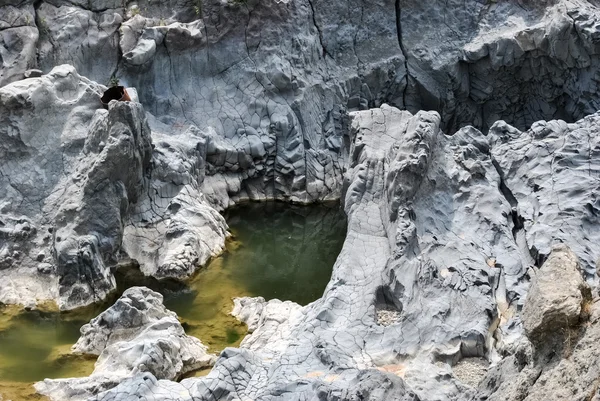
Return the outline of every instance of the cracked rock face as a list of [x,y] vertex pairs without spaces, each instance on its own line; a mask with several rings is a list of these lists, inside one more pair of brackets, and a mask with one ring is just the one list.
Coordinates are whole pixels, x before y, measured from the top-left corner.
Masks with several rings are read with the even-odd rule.
[[[63,209],[63,222],[57,221],[59,205],[65,201],[65,192],[72,196],[82,196],[87,179],[80,177],[78,186],[69,183],[77,175],[78,165],[83,171],[85,162],[78,163],[78,156],[83,150],[87,135],[87,126],[101,106],[97,101],[102,87],[80,76],[71,66],[60,66],[43,77],[18,82],[0,89],[0,135],[2,139],[0,163],[0,187],[3,195],[0,208],[2,239],[0,243],[0,264],[3,275],[0,285],[0,301],[10,303],[34,303],[35,299],[59,299],[58,274],[56,252],[62,253],[64,263],[68,259],[77,266],[77,258],[81,256],[82,263],[91,268],[98,267],[97,250],[97,238],[91,238],[87,231],[79,238],[66,233],[63,251],[56,248],[56,227],[78,224],[71,218],[66,221],[67,208]],[[104,272],[102,267],[91,274],[102,291],[111,287],[110,280],[104,280]],[[78,276],[71,279],[72,284],[78,283]],[[65,246],[70,243],[70,250]]]
[[476,399],[503,400],[523,400],[532,401],[569,399],[578,400],[587,400],[597,397],[599,371],[596,363],[589,362],[598,361],[599,355],[596,343],[600,338],[599,323],[600,312],[597,295],[593,301],[587,285],[583,282],[576,255],[565,245],[557,245],[534,278],[523,309],[523,322],[528,338],[522,338],[518,344],[508,351],[504,359],[490,369],[484,380],[480,383]]
[[[225,350],[208,376],[175,383],[140,374],[97,396],[96,400],[121,400],[132,396],[144,399],[143,394],[179,393],[181,397],[167,396],[158,399],[210,399],[212,393],[224,399],[280,399],[284,392],[287,400],[320,397],[324,399],[469,399],[479,397],[505,397],[502,389],[526,396],[539,376],[554,378],[557,372],[546,365],[553,357],[574,371],[581,365],[532,349],[520,321],[524,318],[526,331],[532,325],[529,310],[544,299],[535,288],[528,293],[531,269],[537,269],[518,222],[524,219],[514,201],[516,189],[510,186],[517,172],[503,169],[496,157],[504,147],[535,131],[522,132],[506,127],[516,134],[502,142],[495,135],[485,136],[473,128],[466,128],[449,137],[440,130],[440,116],[434,112],[412,114],[385,105],[378,109],[351,113],[349,161],[346,171],[344,206],[348,216],[348,235],[323,298],[303,308],[290,302],[252,298],[237,299],[234,314],[248,323],[251,333],[238,348]],[[573,280],[586,271],[574,262],[558,271]],[[470,369],[471,361],[484,358],[496,361],[490,368]],[[573,348],[584,347],[592,339],[573,333]],[[582,392],[591,390],[593,373],[578,382]],[[396,319],[381,325],[381,311],[393,312]],[[557,256],[551,256],[538,274],[551,270]],[[567,281],[553,278],[552,285],[565,286]],[[565,129],[582,128],[583,121]],[[562,255],[574,255],[566,247]],[[576,169],[563,174],[580,174]],[[590,239],[596,233],[590,225]]]
[[[1,182],[5,193],[1,209],[3,237],[1,246],[2,268],[6,270],[6,279],[2,280],[0,298],[3,302],[28,303],[38,299],[56,299],[61,309],[69,309],[102,300],[116,287],[110,268],[121,245],[123,230],[130,203],[135,203],[144,186],[144,173],[151,159],[150,133],[141,104],[112,102],[108,111],[99,109],[98,96],[103,88],[81,76],[70,66],[60,66],[42,78],[28,79],[1,89],[3,150]],[[30,286],[18,285],[23,279],[32,281]]]
[[76,353],[99,355],[94,371],[90,377],[85,378],[46,380],[35,385],[37,391],[48,396],[53,400],[84,400],[106,389],[112,388],[128,377],[147,372],[160,379],[173,380],[187,372],[207,367],[214,363],[215,356],[207,354],[207,348],[198,339],[186,335],[175,314],[163,307],[161,295],[144,287],[134,287],[127,290],[116,303],[81,329],[81,337],[71,350]]
[[[223,250],[228,227],[219,212],[242,201],[274,199],[304,203],[340,199],[348,218],[348,234],[323,298],[303,307],[286,300],[236,299],[234,314],[247,323],[251,333],[238,349],[225,349],[209,376],[174,382],[194,362],[180,354],[181,342],[196,347],[153,292],[137,288],[85,328],[75,350],[101,355],[95,372],[90,378],[47,381],[37,386],[57,399],[136,400],[246,399],[277,400],[498,400],[599,399],[597,277],[599,230],[599,122],[600,4],[594,0],[501,1],[326,0],[168,1],[1,0],[0,6],[0,302],[30,305],[52,299],[64,310],[103,300],[115,287],[114,268],[135,261],[145,275],[187,279],[210,258]],[[112,77],[137,89],[140,102],[111,103],[105,111],[98,99]],[[538,333],[563,331],[551,347],[536,340]]]
[[490,130],[490,138],[494,144],[492,152],[493,159],[505,176],[505,182],[511,193],[509,197],[522,221],[515,223],[523,227],[524,233],[522,240],[530,251],[531,256],[540,266],[550,253],[553,244],[558,242],[567,244],[579,258],[587,280],[594,283],[596,275],[596,264],[600,254],[596,246],[598,233],[594,226],[598,221],[598,167],[600,163],[600,138],[598,128],[599,115],[595,113],[572,124],[559,120],[535,123],[529,130],[522,132],[503,122],[496,123]]
[[65,65],[40,78],[23,80],[0,89],[2,151],[0,183],[4,192],[0,207],[0,269],[4,277],[0,282],[0,302],[33,305],[38,301],[55,300],[61,309],[71,309],[102,300],[117,287],[112,271],[123,258],[122,252],[140,263],[145,274],[160,278],[168,277],[187,278],[211,257],[223,250],[227,227],[222,216],[206,200],[201,190],[206,168],[207,136],[193,130],[179,137],[164,137],[156,130],[153,140],[143,107],[135,102],[112,102],[106,111],[102,109],[99,99],[104,87],[82,77],[70,66]]

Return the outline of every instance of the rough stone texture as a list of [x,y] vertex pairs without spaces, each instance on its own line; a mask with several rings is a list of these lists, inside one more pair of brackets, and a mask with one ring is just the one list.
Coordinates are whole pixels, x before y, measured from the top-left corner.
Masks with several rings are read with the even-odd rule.
[[63,192],[54,202],[58,209],[55,217],[54,252],[59,283],[59,307],[66,309],[101,300],[116,287],[109,265],[117,263],[116,255],[121,245],[124,225],[128,215],[129,204],[136,203],[144,188],[144,174],[151,160],[151,146],[150,131],[145,120],[143,109],[139,103],[119,102],[110,103],[108,112],[99,110],[90,124],[90,129],[77,167]]
[[[532,349],[524,336],[516,306],[525,304],[529,278],[528,268],[536,263],[527,244],[510,185],[516,172],[499,168],[495,150],[520,139],[513,137],[502,144],[494,134],[489,139],[473,128],[465,128],[450,137],[440,132],[438,114],[421,112],[416,115],[386,106],[353,114],[344,203],[349,223],[347,238],[323,298],[305,307],[290,307],[279,301],[266,302],[261,299],[237,299],[234,313],[251,326],[252,334],[244,340],[239,350],[226,349],[208,377],[182,381],[180,391],[200,399],[210,399],[212,393],[224,398],[257,399],[304,399],[318,396],[352,400],[351,385],[365,377],[363,398],[371,395],[373,378],[367,373],[375,370],[397,377],[400,396],[431,400],[454,399],[524,399],[530,392],[543,399],[551,394],[545,381],[535,387],[539,376],[557,377],[556,362],[568,365],[575,377],[584,364]],[[136,377],[97,397],[102,400],[124,399],[145,385],[158,392],[168,384]],[[498,361],[489,371],[477,393],[472,388],[485,373],[460,375],[472,357],[489,357]],[[377,324],[377,310],[392,310],[400,315],[399,323],[386,326]],[[585,393],[597,377],[593,371],[567,390]],[[582,339],[574,343],[575,350],[587,341],[584,333]],[[572,125],[594,129],[583,121]],[[593,225],[588,226],[590,238],[596,234]],[[575,169],[563,173],[576,175],[580,173]],[[571,265],[571,273],[580,273]]]
[[572,124],[559,120],[535,123],[529,130],[522,132],[503,122],[496,123],[491,129],[489,134],[493,143],[492,154],[494,161],[503,175],[509,198],[515,211],[516,229],[523,231],[521,241],[539,267],[550,253],[552,245],[559,242],[567,245],[578,257],[587,280],[592,284],[596,279],[596,264],[600,254],[597,245],[600,233],[597,229],[599,204],[597,193],[600,189],[600,136],[598,132],[600,114],[596,113]]
[[[323,298],[303,308],[288,303],[253,299],[238,301],[236,313],[254,329],[240,349],[226,349],[209,376],[176,383],[136,374],[97,399],[382,399],[597,399],[596,317],[579,327],[559,352],[532,346],[523,334],[522,315],[530,280],[558,242],[565,244],[577,255],[587,283],[596,286],[598,251],[598,121],[599,9],[596,0],[501,1],[325,0],[170,1],[72,0],[23,1],[3,0],[0,9],[0,175],[0,302],[34,304],[37,299],[56,299],[64,309],[101,299],[115,286],[111,271],[122,258],[135,258],[146,275],[186,278],[211,256],[221,251],[228,227],[217,212],[240,201],[274,199],[306,202],[342,198],[349,220],[348,236]],[[112,76],[137,89],[147,116],[138,104],[113,104],[108,111],[99,111],[98,95]],[[453,368],[470,357],[485,357],[495,362],[477,393],[452,376]],[[40,68],[45,72],[66,61],[93,81],[80,77],[72,67],[58,66],[45,76],[16,82],[28,69]],[[377,311],[394,314],[394,324],[382,325]]]
[[264,298],[260,297],[253,298],[251,297],[234,298],[234,307],[231,313],[234,316],[239,320],[245,323],[248,327],[248,332],[252,333],[258,328],[261,317],[263,313],[265,302]]
[[412,1],[374,1],[352,0],[349,4],[316,0],[272,1],[214,1],[124,2],[119,1],[79,2],[57,0],[43,2],[34,10],[37,30],[38,67],[47,70],[58,63],[69,62],[90,79],[106,84],[112,75],[141,90],[140,99],[146,108],[177,132],[194,125],[203,130],[211,127],[231,152],[248,138],[253,152],[223,157],[209,175],[215,178],[210,186],[220,185],[219,202],[228,207],[238,199],[276,198],[303,201],[337,198],[340,194],[345,157],[342,131],[345,111],[375,107],[387,102],[409,110],[434,109],[441,113],[444,130],[451,133],[468,124],[486,128],[501,118],[522,128],[538,120],[558,117],[573,121],[597,110],[596,71],[599,60],[596,42],[597,10],[592,3],[576,0],[529,2],[436,1],[428,4]]
[[[108,111],[98,110],[101,87],[79,76],[72,67],[62,66],[54,69],[48,76],[21,81],[3,88],[0,93],[3,126],[2,185],[5,194],[2,202],[3,238],[0,255],[7,277],[0,286],[8,288],[0,293],[3,299],[14,297],[25,303],[33,299],[55,298],[63,310],[102,300],[116,286],[109,266],[115,263],[130,202],[135,203],[143,189],[144,172],[151,159],[150,133],[141,104],[112,102]],[[14,289],[14,281],[31,278],[31,284]],[[28,288],[48,287],[36,294],[25,292]]]
[[[597,363],[600,359],[600,354],[597,344],[600,339],[600,305],[597,297],[594,302],[587,305],[589,319],[571,330],[567,336],[563,337],[564,343],[549,342],[538,346],[534,354],[531,344],[524,340],[516,347],[508,352],[504,359],[490,370],[486,378],[480,385],[477,393],[473,400],[539,401],[546,400],[554,401],[563,400],[586,401],[598,398],[598,386],[600,382],[600,370]],[[539,302],[533,297],[532,301]]]
[[[118,47],[119,37],[118,30],[123,20],[122,15],[122,9],[111,9],[104,11],[96,11],[83,9],[66,2],[52,2],[43,2],[36,10],[36,23],[41,36],[38,45],[38,67],[45,71],[57,65],[64,64],[71,64],[84,76],[91,77],[100,84],[108,85],[111,77],[115,73],[119,59]],[[48,3],[59,3],[54,5]]]
[[108,309],[92,320],[81,328],[81,336],[77,342],[72,348],[73,352],[78,353],[98,355],[108,346],[119,341],[129,341],[140,333],[145,327],[149,326],[166,317],[176,317],[175,313],[167,310],[163,304],[163,296],[144,287],[134,287],[129,289]]
[[35,12],[33,4],[24,3],[11,5],[0,3],[0,59],[1,63],[0,76],[0,87],[14,81],[22,79],[25,71],[36,65],[36,54],[39,32],[35,24]]
[[548,342],[551,337],[558,336],[563,337],[566,330],[579,323],[582,313],[582,308],[584,301],[589,302],[589,289],[581,277],[577,257],[573,252],[564,245],[555,246],[547,260],[533,278],[522,313],[524,328],[531,341],[535,343]]
[[400,321],[401,313],[395,310],[382,309],[376,311],[377,317],[377,323],[383,326],[387,326],[398,323]]
[[[31,304],[37,299],[58,299],[59,287],[56,274],[55,237],[57,206],[66,201],[65,194],[69,188],[72,194],[78,190],[82,193],[85,181],[79,178],[79,187],[71,184],[77,170],[77,158],[82,151],[88,134],[87,128],[96,110],[102,106],[97,99],[102,90],[100,86],[78,75],[72,67],[62,66],[54,69],[46,76],[17,82],[0,89],[0,192],[2,196],[0,203],[0,268],[2,275],[0,282],[0,302]],[[106,113],[97,115],[96,122],[100,119]],[[62,226],[74,223],[63,221]]]
[[70,66],[59,66],[47,75],[14,83],[0,90],[1,147],[0,184],[4,193],[0,206],[0,269],[4,277],[0,282],[0,302],[34,305],[39,300],[56,300],[62,310],[102,301],[116,287],[111,269],[118,265],[123,250],[139,261],[145,274],[157,277],[187,277],[224,247],[227,229],[224,219],[203,197],[200,188],[204,175],[206,153],[205,136],[191,132],[183,136],[165,136],[155,130],[156,145],[152,145],[151,133],[142,106],[137,103],[112,102],[108,111],[101,109],[99,98],[104,88],[82,77]]
[[125,229],[123,247],[129,256],[139,262],[143,273],[159,278],[171,277],[186,278],[195,272],[198,267],[205,264],[209,258],[221,252],[224,248],[224,241],[227,235],[227,226],[223,217],[211,206],[201,190],[205,174],[205,166],[207,141],[200,131],[190,130],[180,135],[164,135],[155,129],[152,134],[154,143],[152,166],[149,175],[149,185],[144,197],[132,209],[130,222]]
[[[36,3],[6,0],[0,14],[22,14],[20,19],[7,18],[0,28],[7,31],[3,71],[11,71],[9,83],[29,68],[38,67],[46,71],[58,64],[69,63],[90,78],[106,85],[112,75],[144,90],[140,99],[147,109],[165,121],[213,128],[221,135],[232,139],[240,131],[253,131],[273,141],[277,136],[269,126],[284,122],[288,131],[278,134],[300,140],[292,154],[303,155],[321,167],[295,166],[294,174],[284,167],[295,163],[293,155],[279,155],[270,170],[278,177],[277,187],[269,189],[272,196],[287,197],[289,189],[298,189],[299,181],[306,180],[306,194],[299,191],[292,195],[300,199],[321,198],[340,188],[323,173],[340,176],[340,139],[337,133],[344,110],[380,106],[384,101],[413,111],[433,109],[441,113],[444,130],[453,132],[466,125],[487,128],[501,118],[523,129],[537,120],[557,118],[574,121],[598,110],[597,75],[599,49],[597,43],[598,15],[596,2],[579,0],[519,1],[437,0],[427,3],[412,0],[331,2],[322,0],[248,1],[172,0],[166,2],[105,0],[95,2],[56,0]],[[254,184],[262,188],[261,178]]]
[[81,329],[81,337],[72,349],[75,352],[99,355],[93,374],[86,378],[46,380],[35,385],[37,391],[48,396],[53,400],[84,400],[100,392],[115,386],[126,378],[146,372],[160,379],[175,379],[187,372],[209,366],[214,363],[215,357],[207,353],[207,348],[197,338],[186,336],[175,313],[167,310],[162,303],[162,296],[144,287],[134,287],[127,290],[116,303]]
[[[438,114],[421,112],[416,115],[387,106],[353,114],[344,204],[348,217],[348,235],[323,298],[305,307],[275,300],[267,302],[260,298],[237,300],[234,313],[249,324],[253,332],[242,343],[240,349],[226,349],[209,375],[204,378],[185,380],[182,384],[194,398],[209,399],[213,393],[224,399],[278,399],[284,392],[286,399],[301,399],[321,396],[325,399],[353,399],[360,396],[382,399],[388,390],[391,399],[442,399],[459,397],[467,388],[451,376],[450,362],[464,357],[485,356],[492,340],[490,328],[497,318],[496,299],[505,299],[508,289],[518,296],[525,293],[518,279],[524,272],[512,234],[507,224],[511,208],[499,189],[500,177],[492,164],[486,139],[476,130],[464,130],[452,137],[445,136],[439,129],[440,120]],[[120,388],[100,395],[96,399],[118,399],[144,385],[139,376],[121,384]],[[387,326],[377,324],[376,310],[385,308],[400,313],[399,323]],[[498,262],[493,268],[486,263],[492,254]],[[504,275],[515,279],[504,279],[505,287],[496,285]],[[439,359],[448,361],[441,364],[434,363]]]

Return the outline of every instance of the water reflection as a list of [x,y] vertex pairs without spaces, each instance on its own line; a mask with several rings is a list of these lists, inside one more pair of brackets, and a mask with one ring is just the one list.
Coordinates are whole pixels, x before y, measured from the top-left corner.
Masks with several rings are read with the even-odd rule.
[[[280,203],[261,203],[237,207],[226,212],[226,217],[233,235],[224,254],[214,259],[187,284],[169,280],[160,281],[142,276],[139,270],[127,269],[117,272],[118,294],[135,285],[144,285],[162,293],[167,307],[178,314],[188,334],[198,337],[215,352],[238,344],[246,333],[246,327],[228,314],[233,306],[232,298],[242,296],[262,296],[268,299],[290,300],[306,305],[321,296],[329,280],[334,262],[341,249],[346,231],[346,219],[338,204],[313,206],[292,206]],[[69,349],[79,336],[79,328],[109,305],[105,304],[71,313],[26,312],[10,307],[0,307],[0,392],[17,382],[28,383],[49,378],[84,376],[89,375],[93,369],[94,359],[68,355]]]
[[319,298],[322,294],[330,278],[333,265],[341,249],[346,234],[346,219],[338,204],[311,206],[292,206],[280,203],[262,203],[245,205],[227,211],[226,217],[233,235],[224,254],[216,258],[190,282],[188,291],[173,292],[165,295],[165,303],[169,309],[175,310],[185,323],[187,332],[198,337],[213,350],[221,350],[227,346],[236,346],[245,334],[246,328],[229,314],[233,306],[232,298],[242,296],[262,296],[267,299],[291,300],[305,305]]

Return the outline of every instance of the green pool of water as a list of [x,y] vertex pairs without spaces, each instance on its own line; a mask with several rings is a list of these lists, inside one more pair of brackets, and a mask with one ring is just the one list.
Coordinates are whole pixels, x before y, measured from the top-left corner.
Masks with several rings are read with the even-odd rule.
[[[144,278],[136,271],[118,272],[119,293],[134,285],[145,285],[162,293],[167,307],[178,314],[188,334],[198,337],[216,353],[228,346],[237,346],[246,333],[246,327],[228,314],[233,306],[232,298],[242,296],[262,296],[269,299],[291,300],[305,305],[319,298],[328,283],[335,260],[341,249],[346,231],[346,219],[338,205],[294,206],[278,203],[250,204],[228,210],[225,215],[233,235],[228,242],[226,252],[213,260],[186,284]],[[11,307],[0,308],[0,396],[7,387],[16,383],[29,383],[47,378],[86,376],[93,370],[94,359],[70,356],[68,352],[79,336],[79,328],[102,311],[100,306],[72,313],[30,312],[19,311]]]
[[[50,372],[55,377],[67,377],[80,373],[85,373],[89,369],[74,366],[73,361],[85,361],[85,358],[78,358],[68,355],[69,348],[77,341],[79,334],[79,328],[93,317],[94,313],[73,315],[33,311],[25,312],[21,311],[13,314],[5,329],[0,331],[0,376],[3,380],[28,382],[42,379]],[[5,308],[2,313],[11,313]]]
[[188,291],[176,291],[164,294],[166,307],[177,312],[185,324],[188,334],[195,335],[215,351],[238,344],[246,333],[246,327],[229,315],[233,305],[232,298],[243,296],[261,296],[268,300],[273,299],[289,300],[305,305],[321,297],[330,278],[333,265],[342,247],[346,232],[346,219],[338,204],[313,206],[292,206],[280,203],[250,204],[228,210],[225,215],[233,235],[228,245],[228,251],[212,261],[191,280]]

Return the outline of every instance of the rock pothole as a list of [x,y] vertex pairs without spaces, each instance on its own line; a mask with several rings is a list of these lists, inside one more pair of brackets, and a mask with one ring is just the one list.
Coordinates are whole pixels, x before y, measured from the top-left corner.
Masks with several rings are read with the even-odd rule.
[[385,286],[377,289],[375,299],[375,307],[376,323],[381,326],[387,327],[400,322],[402,308],[402,304],[399,300],[399,296],[393,293],[389,286]]

